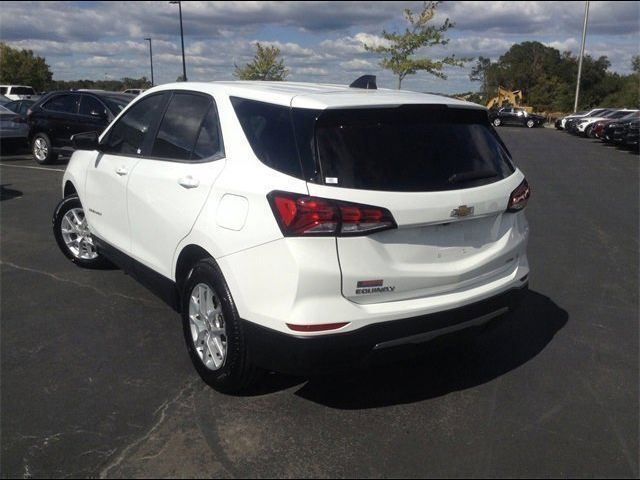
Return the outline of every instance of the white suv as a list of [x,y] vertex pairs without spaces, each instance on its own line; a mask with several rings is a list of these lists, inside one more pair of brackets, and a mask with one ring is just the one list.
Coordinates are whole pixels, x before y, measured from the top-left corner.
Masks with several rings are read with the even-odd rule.
[[30,86],[8,85],[0,85],[0,94],[5,96],[11,100],[31,99],[37,97],[36,91]]
[[101,266],[107,259],[131,273],[181,313],[188,350],[201,377],[217,389],[229,391],[246,387],[259,367],[293,374],[325,371],[359,363],[394,347],[419,344],[442,334],[485,323],[513,308],[526,290],[529,270],[526,251],[529,228],[523,211],[531,192],[522,172],[515,167],[504,144],[488,122],[486,109],[474,104],[434,95],[378,89],[369,78],[364,87],[274,82],[175,83],[152,88],[133,101],[100,136],[94,132],[74,136],[76,148],[63,179],[63,199],[54,213],[54,233],[61,250],[79,266]]

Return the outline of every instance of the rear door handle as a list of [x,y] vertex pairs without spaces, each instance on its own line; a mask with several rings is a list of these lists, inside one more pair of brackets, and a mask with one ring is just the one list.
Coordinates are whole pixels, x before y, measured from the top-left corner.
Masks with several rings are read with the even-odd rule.
[[116,169],[116,173],[120,176],[123,176],[128,174],[128,170],[124,167],[120,167]]
[[199,186],[200,183],[198,179],[196,179],[189,175],[178,180],[179,185],[187,189],[195,188]]

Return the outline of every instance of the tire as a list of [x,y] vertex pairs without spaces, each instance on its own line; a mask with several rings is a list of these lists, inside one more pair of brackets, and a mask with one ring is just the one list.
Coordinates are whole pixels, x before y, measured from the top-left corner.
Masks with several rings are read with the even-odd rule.
[[66,197],[56,207],[53,218],[53,233],[58,246],[64,255],[77,265],[84,268],[101,269],[111,267],[111,263],[99,254],[87,226],[83,208],[77,195]]
[[496,127],[500,126],[502,123],[500,119],[501,118],[495,118],[492,123]]
[[58,154],[53,152],[51,141],[47,134],[43,133],[38,133],[33,136],[31,144],[31,150],[34,160],[39,164],[43,165],[52,163],[57,160]]
[[535,121],[531,119],[529,119],[528,121],[527,119],[526,125],[528,128],[532,128],[535,127]]
[[189,273],[185,281],[181,299],[183,330],[188,352],[194,366],[203,381],[218,391],[226,393],[236,393],[247,389],[257,378],[259,371],[251,362],[246,336],[229,288],[217,264],[210,258],[198,262]]

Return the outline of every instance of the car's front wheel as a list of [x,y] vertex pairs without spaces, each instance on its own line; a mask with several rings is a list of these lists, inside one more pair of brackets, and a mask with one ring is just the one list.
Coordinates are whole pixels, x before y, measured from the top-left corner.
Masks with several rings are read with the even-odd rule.
[[255,379],[258,371],[251,362],[246,337],[229,288],[217,264],[211,259],[205,259],[197,263],[187,276],[182,293],[182,307],[183,333],[192,362],[200,376],[207,384],[220,391],[231,393],[247,389]]
[[58,155],[53,152],[51,141],[49,137],[44,133],[36,133],[32,139],[32,154],[37,163],[42,164],[49,164],[53,162],[57,159]]
[[496,127],[500,126],[502,123],[500,118],[495,118],[493,121],[493,125]]
[[89,230],[83,207],[77,195],[73,195],[65,198],[58,205],[54,213],[53,220],[53,230],[54,236],[59,247],[63,254],[73,262],[82,267],[89,268],[103,268],[111,265],[98,251],[94,243],[93,237]]

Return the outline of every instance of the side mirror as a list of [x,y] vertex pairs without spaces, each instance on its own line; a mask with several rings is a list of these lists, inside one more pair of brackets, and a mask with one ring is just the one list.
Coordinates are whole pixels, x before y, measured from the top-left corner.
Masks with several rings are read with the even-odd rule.
[[90,132],[80,133],[72,135],[71,139],[74,150],[86,150],[90,151],[99,149],[98,133],[94,131]]

